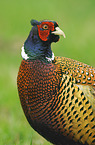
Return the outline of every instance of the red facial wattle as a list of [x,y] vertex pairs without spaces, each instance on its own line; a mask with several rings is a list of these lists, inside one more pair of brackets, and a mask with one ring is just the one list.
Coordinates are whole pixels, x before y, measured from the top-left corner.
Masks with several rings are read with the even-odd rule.
[[[50,31],[54,31],[54,23],[52,22],[43,22],[39,25],[37,25],[38,29],[38,33],[41,40],[43,41],[47,41],[48,39],[48,37],[50,33]],[[49,27],[47,29],[43,28],[44,24],[45,25]]]

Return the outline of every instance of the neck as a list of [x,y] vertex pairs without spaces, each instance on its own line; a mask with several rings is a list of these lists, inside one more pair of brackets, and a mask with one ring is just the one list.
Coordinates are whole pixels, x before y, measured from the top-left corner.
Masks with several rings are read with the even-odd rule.
[[46,44],[41,41],[38,37],[39,36],[35,35],[33,37],[29,35],[29,36],[25,42],[23,47],[22,48],[22,55],[23,59],[29,59],[27,60],[32,59],[43,59],[41,60],[46,59],[49,61],[55,60],[54,59],[54,55],[52,51],[51,50],[51,44],[46,43],[48,44]]

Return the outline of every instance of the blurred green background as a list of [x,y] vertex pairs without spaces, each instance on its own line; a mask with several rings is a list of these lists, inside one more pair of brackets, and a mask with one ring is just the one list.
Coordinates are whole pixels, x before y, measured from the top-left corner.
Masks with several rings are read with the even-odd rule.
[[38,0],[40,1],[34,0],[15,0],[17,1],[9,0],[1,0],[0,3],[0,69],[0,126],[0,145],[50,145],[50,143],[45,140],[36,133],[29,125],[23,113],[20,103],[17,90],[16,79],[20,63],[22,59],[20,54],[22,45],[27,37],[31,28],[30,21],[32,19],[42,20],[45,19],[54,20],[58,22],[60,27],[66,34],[66,39],[61,38],[58,43],[52,44],[52,48],[55,55],[69,57],[73,59],[76,59],[82,62],[86,63],[95,67],[95,0],[56,0]]

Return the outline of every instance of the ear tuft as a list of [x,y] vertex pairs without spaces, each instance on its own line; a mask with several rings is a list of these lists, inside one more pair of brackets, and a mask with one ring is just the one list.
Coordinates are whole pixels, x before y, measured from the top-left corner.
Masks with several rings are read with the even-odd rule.
[[32,26],[39,25],[41,23],[36,20],[32,19],[30,22]]

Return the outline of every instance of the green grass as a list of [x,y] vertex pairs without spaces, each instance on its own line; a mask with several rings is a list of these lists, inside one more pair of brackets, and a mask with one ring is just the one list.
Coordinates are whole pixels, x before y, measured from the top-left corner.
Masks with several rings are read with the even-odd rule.
[[52,45],[52,49],[56,56],[63,56],[72,58],[94,66],[95,66],[95,8],[95,0],[90,1],[88,0],[81,1],[72,0],[74,1],[69,0],[65,1],[66,0],[59,0],[61,1],[54,0],[42,1],[44,0],[36,1],[38,0],[33,1],[29,0],[25,1],[26,0],[20,0],[14,1],[10,0],[6,1],[0,2],[0,15],[1,13],[0,22],[0,79],[0,145],[51,145],[47,141],[38,135],[29,125],[25,117],[21,107],[19,99],[17,90],[16,79],[20,63],[22,59],[20,55],[20,49],[28,35],[31,28],[30,22],[31,18],[39,20],[46,19],[51,19],[55,20],[59,23],[60,27],[64,31],[66,35],[66,39],[61,38],[58,43]]

